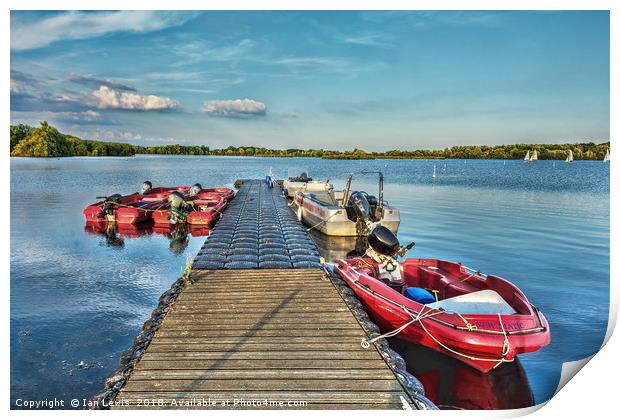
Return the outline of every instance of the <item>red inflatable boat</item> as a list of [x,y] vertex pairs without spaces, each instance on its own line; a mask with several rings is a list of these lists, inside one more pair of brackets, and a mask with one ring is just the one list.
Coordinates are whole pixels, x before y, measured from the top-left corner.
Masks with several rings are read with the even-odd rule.
[[158,209],[152,212],[152,217],[156,226],[168,226],[179,223],[186,223],[193,226],[199,226],[208,227],[213,225],[219,219],[229,200],[225,197],[234,197],[234,191],[227,189],[218,189],[229,191],[213,192],[214,189],[206,189],[193,196],[184,196],[182,197],[176,196],[180,204],[176,205],[175,201],[168,200]]
[[[400,263],[401,276],[398,284],[385,282],[379,279],[379,265],[369,257],[338,261],[334,269],[352,289],[361,301],[374,322],[378,324],[384,336],[397,336],[404,340],[431,348],[462,361],[480,371],[485,373],[505,362],[512,362],[517,354],[537,351],[550,342],[549,326],[544,316],[515,285],[499,277],[491,275],[485,276],[458,263],[432,259],[408,259]],[[366,346],[370,343],[364,339],[362,344]]]
[[176,191],[184,193],[191,188],[187,186],[150,188],[150,182],[146,181],[143,185],[141,192],[138,192],[123,196],[117,194],[107,197],[100,197],[102,200],[86,207],[83,212],[87,222],[114,222],[118,224],[135,224],[144,222],[150,220],[151,216],[150,212],[158,208],[164,204],[166,199],[171,192]]
[[[87,222],[93,223],[100,222],[114,222],[120,225],[129,224],[137,224],[148,221],[153,217],[157,217],[160,224],[165,224],[162,217],[168,217],[168,211],[169,207],[168,198],[171,194],[175,193],[187,200],[197,199],[197,209],[202,209],[188,218],[188,222],[203,225],[209,225],[217,218],[211,214],[222,210],[228,201],[234,197],[234,190],[227,188],[216,188],[204,189],[198,184],[191,186],[163,187],[152,188],[151,183],[147,180],[143,185],[141,191],[128,195],[122,196],[117,194],[107,197],[98,197],[103,200],[86,207],[83,212]],[[153,215],[159,209],[164,210],[157,216]],[[223,204],[217,203],[221,199],[225,200]]]

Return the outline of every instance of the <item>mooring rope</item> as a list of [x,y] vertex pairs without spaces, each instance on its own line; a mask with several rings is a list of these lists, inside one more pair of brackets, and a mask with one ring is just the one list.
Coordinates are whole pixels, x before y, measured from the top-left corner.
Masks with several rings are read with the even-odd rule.
[[[423,313],[427,307],[425,303],[417,313],[411,312],[409,308],[373,291],[376,295],[399,307],[410,316],[411,319],[399,327],[382,335],[369,339],[365,337],[361,339],[361,346],[366,349],[373,343],[383,338],[395,337],[409,326],[417,322],[427,335],[442,348],[451,353],[466,359],[474,361],[496,362],[493,369],[505,362],[511,362],[515,359],[510,360],[505,358],[510,351],[510,342],[502,321],[501,314],[497,313],[503,339],[503,344],[501,352],[501,358],[483,358],[466,354],[452,348],[443,343],[429,332],[422,320],[443,313],[455,314],[461,318],[466,325],[460,328],[470,331],[499,333],[497,331],[477,329],[477,326],[471,324],[461,313],[432,308],[429,312]],[[357,259],[367,265],[371,266],[366,260]],[[352,282],[359,287],[357,279]]]

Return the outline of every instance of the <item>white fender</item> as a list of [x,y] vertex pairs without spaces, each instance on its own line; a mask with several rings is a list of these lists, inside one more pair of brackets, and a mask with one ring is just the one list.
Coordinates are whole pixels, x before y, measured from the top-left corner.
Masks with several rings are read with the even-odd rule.
[[302,220],[302,205],[299,205],[296,213],[298,221],[301,222]]

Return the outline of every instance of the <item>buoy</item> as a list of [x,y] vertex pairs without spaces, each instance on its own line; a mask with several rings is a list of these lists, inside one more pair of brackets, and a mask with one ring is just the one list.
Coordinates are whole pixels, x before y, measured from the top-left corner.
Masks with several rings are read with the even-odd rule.
[[433,169],[433,173],[432,178],[435,179],[436,179],[437,175],[436,177],[436,167],[434,164]]

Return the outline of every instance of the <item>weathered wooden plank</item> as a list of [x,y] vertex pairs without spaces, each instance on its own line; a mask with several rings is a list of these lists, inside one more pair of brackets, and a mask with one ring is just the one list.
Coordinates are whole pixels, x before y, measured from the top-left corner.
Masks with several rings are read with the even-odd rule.
[[370,351],[363,351],[359,352],[345,351],[333,351],[329,352],[321,351],[249,351],[245,352],[233,351],[194,351],[172,352],[158,351],[149,347],[148,351],[141,357],[146,360],[169,360],[194,359],[217,360],[222,359],[226,360],[233,359],[250,359],[277,360],[285,358],[302,359],[310,359],[319,358],[324,359],[328,357],[335,359],[343,359],[347,360],[354,359],[372,359],[378,357],[376,352]]
[[360,380],[353,379],[345,380],[339,380],[319,378],[307,379],[237,379],[223,380],[199,379],[194,380],[178,379],[167,379],[158,381],[133,379],[125,385],[124,390],[128,392],[139,392],[156,390],[177,391],[204,391],[208,392],[229,391],[252,391],[256,390],[275,391],[285,391],[289,390],[304,391],[341,391],[345,390],[382,391],[402,391],[401,385],[393,379],[388,380],[376,379],[370,380],[366,379]]
[[225,369],[209,370],[187,369],[162,370],[158,369],[153,370],[141,368],[133,371],[132,380],[152,380],[159,381],[169,379],[186,379],[190,380],[199,379],[219,380],[220,379],[277,379],[300,380],[311,378],[351,380],[354,379],[381,379],[388,380],[393,379],[393,374],[388,370],[379,368],[371,369],[316,369],[278,369],[270,368],[266,369],[236,370]]
[[219,328],[199,326],[192,326],[192,328],[184,328],[177,325],[173,326],[166,322],[157,332],[158,337],[176,337],[178,336],[189,337],[280,337],[361,337],[364,335],[363,331],[342,326],[338,328],[313,327],[307,328],[302,328],[298,325],[292,328],[269,328],[265,327],[251,330],[243,328],[234,329],[230,328],[223,330]]
[[218,286],[224,287],[230,285],[231,277],[234,277],[234,283],[236,287],[241,287],[249,285],[258,285],[262,286],[271,285],[294,284],[302,286],[311,285],[317,285],[333,287],[331,282],[320,274],[308,276],[298,275],[288,275],[281,273],[273,276],[273,281],[265,281],[265,277],[263,274],[255,275],[254,276],[248,273],[244,274],[231,273],[223,277],[203,279],[196,281],[194,278],[193,285],[197,287]]
[[216,351],[220,352],[237,351],[304,351],[304,350],[329,352],[336,351],[344,351],[357,352],[361,351],[368,352],[367,349],[362,348],[359,343],[246,343],[241,340],[237,343],[205,343],[179,342],[174,344],[155,342],[150,345],[149,351],[164,352],[210,351]]
[[[269,309],[276,308],[282,305],[281,301],[257,299],[248,300],[243,302],[235,301],[224,302],[218,301],[210,302],[209,299],[203,299],[198,301],[194,300],[187,300],[179,301],[174,305],[177,310],[189,309],[206,310],[204,309],[237,308],[245,309],[249,311],[256,311],[262,309]],[[331,300],[329,301],[319,301],[304,299],[287,301],[285,306],[294,307],[313,307],[321,309],[338,308],[342,308],[342,301]]]
[[234,344],[242,341],[247,344],[270,344],[283,343],[287,344],[292,343],[311,343],[321,344],[325,343],[330,344],[353,343],[360,345],[360,339],[353,337],[297,337],[293,336],[261,337],[245,337],[241,338],[235,337],[194,337],[180,336],[172,337],[162,336],[158,333],[157,343],[162,344],[189,343],[211,343]]
[[[310,314],[315,313],[315,314],[330,313],[336,314],[341,313],[350,313],[349,309],[341,307],[337,308],[322,309],[309,306],[301,307],[290,307],[284,306],[280,308],[276,307],[272,307],[254,311],[250,311],[244,308],[207,308],[195,313],[198,314],[231,314],[231,316],[238,314],[241,315],[248,313],[252,313],[254,314],[259,313],[268,316],[271,312],[284,313]],[[187,317],[192,316],[192,312],[189,311],[185,312],[181,309],[177,312],[173,312],[173,314],[177,314],[182,317]]]
[[166,360],[154,360],[142,359],[136,367],[136,371],[143,369],[148,370],[167,370],[169,371],[195,369],[201,371],[221,369],[232,370],[240,370],[269,369],[273,370],[290,369],[329,369],[333,370],[360,369],[377,369],[386,371],[386,363],[380,358],[371,359],[335,360],[333,359],[329,358],[319,358],[302,360],[294,359],[272,360],[264,360],[230,359],[220,362],[214,366],[214,360]]
[[306,314],[302,317],[296,317],[297,313],[283,313],[278,316],[263,316],[253,317],[240,314],[238,318],[231,315],[232,319],[226,319],[225,314],[184,314],[181,316],[171,316],[167,321],[172,325],[183,325],[199,323],[205,326],[212,324],[234,328],[235,325],[244,326],[248,328],[256,324],[256,328],[263,326],[274,326],[278,324],[286,324],[287,327],[304,327],[313,326],[322,327],[328,322],[332,322],[338,326],[344,328],[354,328],[358,325],[355,320],[336,313],[330,316],[315,316],[315,314]]
[[[241,293],[236,296],[228,293],[224,293],[217,295],[217,299],[213,299],[213,295],[192,295],[183,293],[178,299],[175,305],[184,304],[190,304],[198,306],[222,306],[232,303],[240,305],[248,305],[256,303],[267,304],[277,304],[281,302],[282,298],[274,298],[270,296],[251,297]],[[311,298],[311,302],[314,304],[341,304],[342,300],[341,296],[335,296],[320,294]],[[296,297],[288,300],[288,304],[308,303],[310,298],[296,296]]]
[[269,390],[247,391],[213,392],[208,393],[190,390],[186,392],[157,390],[132,392],[123,389],[118,398],[124,398],[128,401],[145,400],[145,399],[154,400],[162,399],[164,403],[174,398],[189,400],[194,399],[198,400],[209,399],[216,401],[221,401],[238,399],[248,400],[289,401],[308,401],[308,403],[368,403],[372,402],[393,403],[401,403],[402,391],[387,392],[383,391],[301,391],[281,391]]

